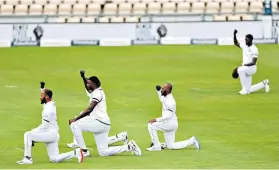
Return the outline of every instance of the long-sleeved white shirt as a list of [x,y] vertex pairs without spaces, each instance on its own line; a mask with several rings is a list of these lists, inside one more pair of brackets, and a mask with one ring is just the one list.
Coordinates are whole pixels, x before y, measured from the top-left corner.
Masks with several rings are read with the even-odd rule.
[[41,132],[52,131],[59,131],[59,128],[57,122],[56,107],[55,102],[51,101],[50,101],[45,104],[44,105],[42,113],[42,121],[41,125],[34,129],[32,130],[35,131]]
[[176,111],[176,102],[172,94],[171,93],[166,96],[162,96],[160,91],[157,91],[158,96],[160,101],[161,101],[162,105],[162,117],[157,118],[156,121],[159,122],[167,121],[172,120],[177,120]]

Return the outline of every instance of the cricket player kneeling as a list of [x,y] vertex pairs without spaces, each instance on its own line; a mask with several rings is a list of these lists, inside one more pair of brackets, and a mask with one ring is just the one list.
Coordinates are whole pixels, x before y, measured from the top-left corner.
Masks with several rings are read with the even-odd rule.
[[239,76],[242,89],[239,92],[239,94],[244,95],[246,95],[257,91],[261,89],[265,89],[265,93],[270,91],[269,81],[270,80],[266,79],[259,83],[252,85],[252,77],[257,71],[257,64],[259,53],[258,49],[254,43],[253,45],[253,36],[250,34],[246,35],[245,39],[245,43],[239,43],[237,39],[237,35],[238,31],[236,29],[234,32],[234,45],[242,49],[243,55],[243,60],[241,66],[237,67],[237,72]]
[[91,76],[87,81],[87,87],[92,93],[90,94],[92,99],[88,107],[84,111],[74,118],[69,121],[70,127],[72,131],[78,145],[82,150],[84,155],[90,155],[90,154],[86,145],[83,137],[82,132],[90,132],[94,134],[95,139],[99,155],[102,156],[109,156],[117,154],[124,152],[131,152],[137,156],[141,156],[141,150],[137,145],[135,141],[131,140],[128,144],[125,144],[121,146],[117,146],[109,147],[109,139],[108,135],[110,130],[110,119],[107,112],[106,97],[105,93],[101,87],[101,81],[95,76]]
[[[34,147],[34,142],[41,142],[46,144],[48,155],[50,159],[51,162],[61,162],[64,160],[76,157],[78,159],[78,163],[83,161],[83,154],[81,149],[77,149],[73,151],[61,154],[59,154],[59,151],[58,144],[60,136],[59,135],[59,128],[57,124],[56,107],[55,102],[52,101],[52,96],[53,94],[51,90],[47,89],[43,89],[41,92],[40,101],[41,99],[41,104],[45,104],[42,113],[42,124],[38,127],[24,134],[24,158],[16,163],[20,164],[32,164],[33,162],[31,154],[31,149],[33,145]],[[43,87],[45,83],[41,83],[41,87]]]
[[[154,119],[151,119],[148,124],[148,130],[150,134],[152,142],[151,146],[146,150],[149,151],[161,151],[165,146],[169,149],[182,149],[187,147],[188,146],[193,145],[198,149],[200,149],[200,146],[197,140],[194,136],[187,140],[178,142],[175,142],[175,134],[178,128],[178,123],[176,113],[176,102],[172,94],[172,86],[169,82],[162,87],[156,85],[156,89],[158,94],[159,99],[162,103],[162,117]],[[164,132],[165,142],[166,140],[165,144],[160,144],[159,139],[156,131],[160,131]]]
[[[126,144],[128,143],[128,133],[126,132],[121,132],[116,135],[115,135],[108,137],[108,145],[109,145],[122,141]],[[89,103],[91,103],[93,99],[92,96],[93,90],[87,87],[87,84],[88,78],[85,77],[85,72],[86,71],[82,70],[80,71],[80,75],[82,79],[85,89],[86,94],[89,98]],[[73,141],[72,143],[68,143],[67,146],[67,147],[72,148],[79,148],[80,146],[79,147],[78,143],[74,135]],[[89,152],[85,152],[84,155],[84,157],[90,157],[90,153]],[[81,115],[83,112],[83,111],[79,114]]]

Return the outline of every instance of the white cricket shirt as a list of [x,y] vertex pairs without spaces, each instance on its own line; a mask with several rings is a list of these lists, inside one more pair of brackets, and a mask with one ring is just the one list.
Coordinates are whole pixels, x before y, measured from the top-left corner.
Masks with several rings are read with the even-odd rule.
[[243,59],[242,64],[247,64],[252,62],[253,58],[258,58],[259,52],[258,53],[258,48],[254,45],[256,44],[252,44],[250,47],[248,46],[244,43],[240,43],[240,47],[242,48],[243,55]]
[[157,91],[158,96],[160,101],[161,101],[162,105],[162,117],[156,119],[156,121],[160,122],[165,121],[172,120],[174,120],[172,119],[177,120],[176,111],[176,102],[172,94],[171,93],[166,96],[162,96],[160,91]]
[[49,123],[49,125],[45,127],[46,126],[40,126],[44,129],[40,129],[43,131],[48,131],[50,130],[55,131],[59,131],[59,128],[57,122],[56,106],[55,102],[51,101],[49,101],[49,102],[45,104],[42,112],[42,125]]
[[102,88],[100,87],[96,89],[90,94],[90,102],[92,101],[96,101],[97,103],[97,104],[93,110],[90,114],[90,116],[94,118],[106,122],[104,123],[109,123],[110,121],[110,119],[107,112],[106,97],[104,92]]

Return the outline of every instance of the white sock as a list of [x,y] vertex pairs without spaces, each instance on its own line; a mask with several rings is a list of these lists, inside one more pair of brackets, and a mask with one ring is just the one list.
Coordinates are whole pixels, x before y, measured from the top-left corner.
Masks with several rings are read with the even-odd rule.
[[259,82],[261,83],[258,83],[252,86],[250,91],[253,92],[257,91],[263,88],[265,88],[265,86],[263,82]]
[[161,147],[159,139],[157,134],[157,130],[155,129],[154,128],[152,124],[150,122],[148,125],[148,129],[152,142],[156,148],[157,147],[160,146]]
[[119,141],[123,141],[124,139],[123,135],[120,134],[124,132],[122,132],[117,135],[112,136],[108,137],[108,145],[119,142]]
[[82,133],[81,129],[77,126],[75,122],[73,122],[70,127],[71,127],[72,132],[77,142],[77,143],[81,149],[87,149],[85,143]]
[[56,162],[61,162],[65,160],[70,159],[74,157],[75,157],[75,151],[71,151],[66,153],[60,154],[56,157],[55,158],[51,158],[51,161]]

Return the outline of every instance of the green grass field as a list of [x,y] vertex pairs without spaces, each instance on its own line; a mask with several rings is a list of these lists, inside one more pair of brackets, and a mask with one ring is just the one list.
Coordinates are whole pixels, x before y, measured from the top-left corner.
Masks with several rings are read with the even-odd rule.
[[[1,118],[0,131],[1,140],[0,147],[0,168],[68,168],[102,168],[106,169],[111,168],[157,169],[170,168],[253,168],[279,168],[279,75],[279,45],[259,45],[260,57],[259,55],[258,71],[253,78],[253,84],[268,78],[270,82],[271,92],[266,94],[263,90],[247,96],[241,96],[237,93],[240,89],[240,82],[231,78],[231,71],[241,63],[242,57],[241,49],[231,46],[151,46],[115,47],[32,48],[34,47],[0,49],[0,92],[1,96],[0,109]],[[84,133],[87,145],[92,149],[92,157],[87,159],[81,164],[76,163],[76,159],[57,164],[50,163],[44,144],[38,144],[32,149],[34,165],[17,165],[16,161],[23,157],[23,133],[37,127],[41,122],[41,115],[42,107],[39,100],[40,90],[40,80],[46,80],[46,86],[54,91],[54,99],[57,104],[60,133],[60,152],[71,151],[65,145],[72,140],[72,134],[67,121],[76,115],[89,104],[79,73],[80,68],[86,70],[87,76],[96,75],[100,78],[107,97],[108,111],[111,118],[112,126],[110,134],[112,135],[124,130],[128,131],[130,139],[134,139],[139,145],[144,153],[141,157],[133,156],[129,153],[108,157],[98,157],[94,139],[92,134]],[[150,145],[150,139],[147,128],[148,119],[161,116],[161,106],[156,94],[155,85],[164,83],[169,82],[174,84],[173,93],[177,102],[177,112],[179,120],[179,128],[176,135],[177,142],[195,135],[199,140],[203,150],[197,151],[192,148],[176,151],[165,150],[161,152],[148,152],[144,150]],[[164,141],[161,134],[160,139]]]

